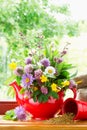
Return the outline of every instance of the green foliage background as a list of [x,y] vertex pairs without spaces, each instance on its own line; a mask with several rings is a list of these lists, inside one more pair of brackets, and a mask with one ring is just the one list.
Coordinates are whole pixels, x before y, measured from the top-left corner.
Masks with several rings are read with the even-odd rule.
[[[59,44],[60,39],[65,35],[74,36],[79,34],[79,24],[76,22],[75,22],[69,18],[70,14],[69,6],[68,5],[64,5],[60,6],[61,5],[56,5],[50,4],[49,0],[20,0],[17,2],[13,0],[7,0],[9,1],[4,0],[0,0],[0,36],[5,38],[7,43],[7,49],[5,55],[3,55],[4,48],[3,48],[1,44],[0,45],[0,70],[1,76],[0,74],[1,87],[2,85],[9,75],[11,75],[9,71],[8,64],[13,60],[15,60],[21,62],[24,58],[24,57],[28,55],[29,51],[29,49],[34,48],[36,49],[36,47],[38,43],[42,43],[44,46],[44,43],[49,44],[52,42],[56,42],[56,44]],[[67,20],[61,21],[57,18],[57,14],[61,14],[67,17],[69,19]],[[5,59],[4,64],[4,68],[3,65],[3,58]]]

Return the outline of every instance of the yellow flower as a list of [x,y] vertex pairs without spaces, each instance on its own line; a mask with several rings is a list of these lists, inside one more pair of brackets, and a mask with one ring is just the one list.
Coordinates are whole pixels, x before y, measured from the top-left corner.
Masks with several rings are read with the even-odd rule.
[[37,87],[33,87],[34,92],[35,91],[39,89]]
[[61,90],[57,89],[58,85],[54,83],[51,85],[52,91],[59,92]]
[[9,64],[9,68],[13,70],[15,70],[17,66],[18,65],[14,62],[13,62]]
[[45,82],[48,81],[47,77],[43,75],[40,77],[41,81],[41,82]]
[[62,86],[65,87],[70,85],[70,82],[66,80],[67,81],[65,81],[60,84],[64,85]]

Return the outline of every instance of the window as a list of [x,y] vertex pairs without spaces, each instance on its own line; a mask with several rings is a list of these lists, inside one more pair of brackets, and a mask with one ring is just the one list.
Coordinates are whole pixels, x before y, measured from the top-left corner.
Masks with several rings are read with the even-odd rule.
[[[11,60],[18,60],[18,59],[22,60],[23,57],[27,54],[28,54],[28,42],[31,42],[32,47],[34,47],[34,42],[36,42],[36,32],[43,33],[47,39],[55,38],[55,36],[61,37],[60,44],[61,42],[60,48],[67,41],[71,43],[69,51],[68,60],[76,65],[77,65],[78,71],[78,75],[86,73],[86,68],[87,64],[86,60],[87,54],[87,32],[86,25],[87,27],[86,8],[86,0],[80,0],[80,4],[78,1],[72,0],[71,1],[67,0],[66,3],[64,0],[54,1],[61,5],[60,6],[60,7],[56,9],[56,7],[53,0],[50,1],[52,2],[47,1],[40,3],[40,4],[37,2],[36,12],[32,12],[34,16],[33,18],[30,14],[27,14],[26,10],[22,10],[25,8],[28,9],[27,6],[29,5],[22,3],[19,6],[19,1],[18,3],[2,0],[4,1],[0,2],[3,8],[0,9],[1,13],[2,19],[1,23],[4,23],[2,22],[4,19],[5,25],[1,24],[0,26],[0,30],[2,30],[0,37],[0,81],[0,99],[1,101],[6,100],[16,100],[10,96],[7,95],[7,94],[9,87],[5,85],[4,80],[5,82],[7,78],[10,74],[8,66]],[[45,15],[45,11],[47,11],[48,16],[40,14],[41,17],[39,17],[40,9],[41,11],[41,5],[46,7],[46,9],[49,7],[49,9],[48,10],[44,10],[43,9]],[[76,36],[78,35],[78,31],[77,27],[83,32],[79,34],[81,35],[80,36]],[[55,17],[59,19],[56,20],[60,19],[60,21],[55,22]],[[31,20],[30,16],[32,19],[30,25],[26,23]],[[64,4],[70,4],[70,8],[66,5],[62,6]],[[82,9],[80,10],[78,6],[79,4]],[[71,10],[72,15],[70,15],[69,9]],[[4,12],[4,15],[6,15],[6,17],[4,17],[2,12]],[[8,8],[4,7],[8,5]],[[26,22],[24,18],[26,18],[27,22]],[[70,24],[71,20],[73,22]],[[37,28],[40,27],[38,31]],[[34,4],[32,1],[32,5]],[[5,11],[3,11],[4,9],[5,8]],[[31,12],[32,10],[32,8],[31,7]],[[43,22],[41,21],[46,20]],[[47,6],[48,3],[49,6]],[[9,10],[12,9],[12,11]],[[18,9],[17,7],[18,4]],[[14,16],[12,15],[15,14]]]

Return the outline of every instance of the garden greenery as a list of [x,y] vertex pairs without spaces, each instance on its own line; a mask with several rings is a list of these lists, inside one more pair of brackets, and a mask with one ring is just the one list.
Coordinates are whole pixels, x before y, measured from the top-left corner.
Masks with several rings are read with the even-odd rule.
[[[36,44],[39,43],[45,43],[46,45],[51,43],[52,42],[56,42],[54,43],[59,44],[59,40],[65,35],[74,36],[74,35],[78,35],[78,23],[70,20],[71,19],[67,20],[61,21],[57,18],[57,14],[62,14],[68,17],[70,15],[69,6],[67,5],[60,6],[58,5],[54,5],[49,2],[49,0],[23,0],[15,1],[11,0],[5,1],[7,0],[1,0],[0,3],[1,6],[0,11],[0,35],[5,38],[8,46],[6,51],[5,58],[1,52],[0,55],[0,73],[4,74],[2,75],[4,76],[0,76],[2,85],[6,79],[11,74],[9,71],[8,65],[12,60],[17,61],[19,58],[19,62],[20,62],[28,55],[29,51],[29,49],[34,48],[36,48]],[[3,69],[3,56],[5,61],[4,63],[5,65]],[[2,50],[2,45],[0,45],[1,49],[2,52],[5,50],[3,48]],[[41,38],[42,35],[44,38],[45,39],[41,40],[40,36]],[[55,13],[56,15],[56,16],[54,15]]]

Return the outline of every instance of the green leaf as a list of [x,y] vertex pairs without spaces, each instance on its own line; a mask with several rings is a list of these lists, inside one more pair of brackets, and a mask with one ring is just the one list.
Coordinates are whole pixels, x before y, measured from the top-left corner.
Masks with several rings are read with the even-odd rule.
[[23,88],[20,90],[20,94],[23,94],[25,92],[25,88]]
[[57,99],[58,98],[58,94],[56,92],[52,91],[51,94],[52,97]]
[[15,113],[13,109],[8,111],[7,111],[3,117],[3,119],[8,120],[16,120],[17,119]]
[[21,76],[17,76],[16,79],[16,80],[18,84],[19,86],[21,82]]
[[55,75],[51,75],[47,74],[45,75],[49,78],[51,78],[55,79],[57,77]]
[[34,93],[35,95],[39,95],[40,94],[40,90],[36,90]]
[[73,78],[77,75],[78,71],[77,69],[73,74],[70,75],[71,78]]
[[7,96],[8,95],[14,98],[15,96],[15,92],[13,87],[9,87],[7,92]]
[[56,68],[57,69],[59,76],[63,67],[63,63],[59,63],[61,64],[57,64],[56,67]]
[[63,76],[63,77],[68,79],[69,77],[70,79],[70,73],[67,71],[62,71],[61,76]]
[[48,95],[43,95],[43,102],[47,102],[48,100]]
[[43,96],[41,95],[39,95],[38,100],[40,102],[44,101],[43,100]]
[[48,95],[45,95],[41,94],[40,96],[39,94],[38,101],[41,102],[46,102],[48,99]]
[[63,68],[61,69],[65,70],[68,69],[75,68],[75,66],[72,66],[72,64],[63,63]]
[[38,96],[39,96],[41,92],[39,91],[41,90],[36,90],[38,91],[34,91],[33,98],[36,103],[37,97]]
[[38,101],[37,100],[37,96],[35,95],[33,95],[34,102]]

